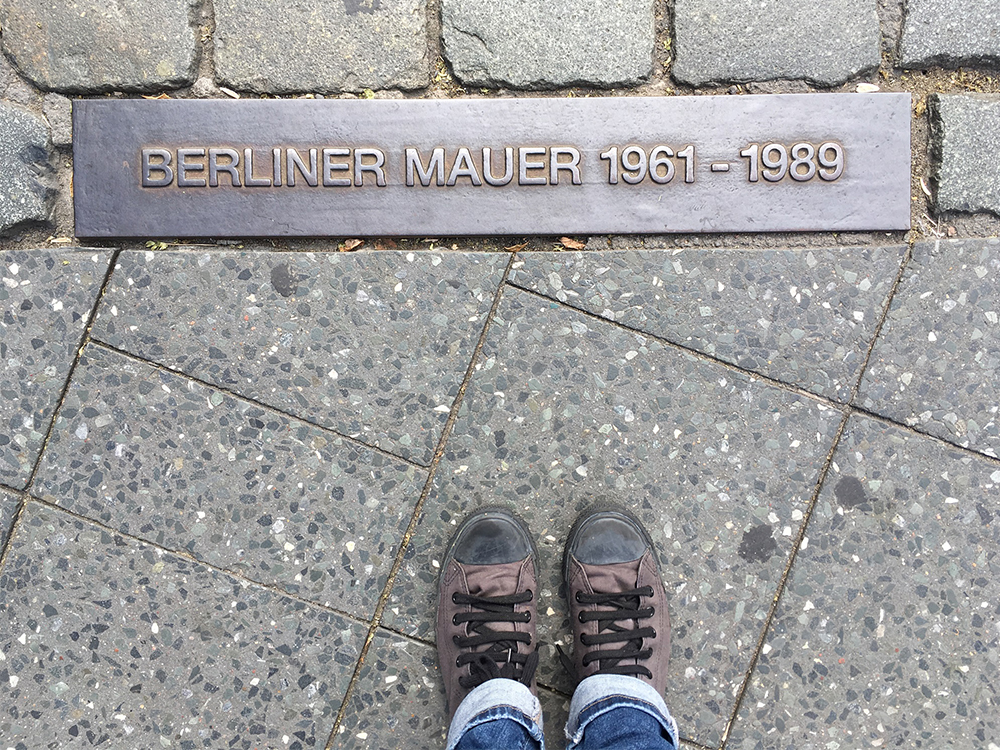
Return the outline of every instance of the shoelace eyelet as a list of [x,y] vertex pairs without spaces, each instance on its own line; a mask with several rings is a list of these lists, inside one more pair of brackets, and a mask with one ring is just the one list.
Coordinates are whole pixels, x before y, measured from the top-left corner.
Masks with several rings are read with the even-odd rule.
[[581,603],[581,593],[582,592],[578,591],[575,594],[575,599],[577,603]]
[[458,604],[457,597],[457,592],[453,592],[452,596],[451,598],[453,603]]
[[452,621],[453,625],[458,626],[459,624],[457,620],[457,615],[453,615]]

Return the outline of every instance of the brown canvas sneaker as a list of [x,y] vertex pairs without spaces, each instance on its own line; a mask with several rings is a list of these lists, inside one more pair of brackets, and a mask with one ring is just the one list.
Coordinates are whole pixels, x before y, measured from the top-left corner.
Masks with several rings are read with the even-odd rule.
[[519,681],[536,693],[535,676],[538,660],[536,633],[537,554],[526,525],[510,511],[500,508],[483,508],[467,518],[455,532],[444,560],[440,577],[436,633],[439,660],[448,702],[449,722],[466,694],[488,679],[501,677]]
[[641,522],[624,508],[605,504],[588,509],[578,517],[567,538],[563,564],[566,590],[574,636],[574,658],[572,663],[563,655],[564,665],[578,681],[595,674],[629,675],[651,683],[662,696],[666,686],[670,651],[670,625],[665,591],[660,575],[652,543]]

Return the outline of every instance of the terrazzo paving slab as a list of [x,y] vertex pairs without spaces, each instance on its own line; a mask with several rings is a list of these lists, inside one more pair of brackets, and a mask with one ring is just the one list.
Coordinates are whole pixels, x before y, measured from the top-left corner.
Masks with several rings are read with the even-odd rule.
[[609,500],[631,507],[645,522],[660,553],[673,618],[672,675],[667,701],[687,736],[706,744],[718,743],[815,484],[819,470],[832,445],[841,414],[812,399],[761,382],[512,287],[506,291],[435,477],[435,482],[384,615],[384,624],[424,639],[432,639],[437,572],[455,525],[475,508],[496,503],[511,506],[526,519],[536,537],[540,555],[539,628],[542,683],[568,693],[571,688],[556,656],[555,643],[572,643],[565,606],[560,595],[562,549],[567,532],[578,512],[596,501]]
[[997,420],[1000,390],[1000,239],[918,243],[913,250],[913,259],[894,298],[885,325],[874,348],[857,397],[865,408],[955,443],[995,456],[1000,448],[1000,425]]
[[675,59],[670,73],[679,81],[694,85],[727,82],[768,81],[778,79],[804,79],[826,86],[836,85],[879,65],[881,39],[876,0],[831,0],[821,3],[803,3],[796,0],[771,0],[767,2],[752,0],[676,0],[674,7]]
[[18,496],[4,490],[0,490],[0,551],[2,551],[7,539],[16,515],[20,500]]
[[511,282],[587,311],[768,376],[846,403],[850,397],[906,250],[905,246],[796,250],[630,251],[603,253],[523,253],[511,274]]
[[900,63],[902,67],[928,67],[934,65],[953,67],[960,65],[1000,65],[1000,6],[993,0],[906,0],[906,14],[900,45]]
[[191,19],[200,6],[198,0],[120,0],[111,4],[100,0],[78,0],[52,3],[47,0],[16,0],[0,3],[0,25],[3,29],[2,48],[22,74],[41,89],[75,93],[93,93],[115,91],[148,91],[193,84],[197,60],[195,29]]
[[966,212],[989,211],[1000,216],[1000,175],[994,165],[995,155],[1000,149],[1000,95],[934,95],[931,99],[931,150],[934,161],[936,191],[935,202],[938,211],[959,211]]
[[330,732],[366,632],[363,626],[159,550],[121,537],[56,510],[31,502],[13,539],[0,582],[0,679],[6,685],[0,695],[0,731],[6,747],[98,746],[132,748],[270,747],[303,748],[323,745]]
[[260,93],[284,93],[396,88],[412,89],[428,85],[430,71],[427,36],[427,8],[425,0],[323,0],[309,3],[277,4],[263,0],[215,0],[214,56],[220,82],[224,85]]
[[727,748],[988,747],[1000,736],[1000,603],[1000,464],[865,417],[852,417],[809,524],[808,545],[800,550]]
[[299,596],[364,618],[371,616],[426,478],[426,472],[320,429],[91,344],[80,361],[41,464],[33,491],[36,496],[158,545],[180,551],[262,583],[275,584]]
[[[348,706],[332,747],[340,749],[389,750],[408,748],[423,750],[439,750],[444,747],[448,726],[445,694],[435,648],[397,635],[383,629],[378,629],[348,702]],[[563,731],[568,714],[569,700],[551,690],[539,689],[539,698],[543,708],[543,725],[548,749],[565,747]]]
[[107,272],[112,252],[104,250],[39,250],[0,252],[0,481],[19,490],[24,488],[39,454],[54,411]]
[[28,110],[0,101],[0,235],[23,222],[44,222],[49,216],[52,189],[49,180],[52,169],[50,164],[51,146],[48,130],[43,121]]
[[504,3],[485,3],[474,0],[443,0],[441,6],[442,40],[445,54],[455,74],[463,83],[480,86],[509,86],[519,88],[551,88],[574,85],[618,86],[636,84],[646,79],[651,72],[655,39],[653,4],[642,0],[619,0],[609,3],[598,0],[556,0],[542,4],[536,0],[510,0]]
[[313,254],[223,253],[182,253],[123,252],[94,328],[95,338],[421,463],[429,463],[505,269],[507,255],[489,254],[379,252]]

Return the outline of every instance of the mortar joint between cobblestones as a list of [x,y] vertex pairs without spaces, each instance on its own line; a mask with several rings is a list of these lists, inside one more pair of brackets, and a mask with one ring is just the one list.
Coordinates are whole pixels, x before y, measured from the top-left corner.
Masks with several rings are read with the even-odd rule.
[[[209,77],[214,83],[216,79],[214,53],[214,36],[216,24],[214,0],[201,0],[196,9],[192,9],[194,31],[197,36],[197,44],[198,54],[196,70],[196,79],[205,76]],[[203,39],[202,32],[203,25],[207,31]]]
[[117,249],[112,252],[109,264],[100,288],[90,312],[84,331],[75,350],[74,356],[61,391],[36,460],[24,489],[29,494],[54,431],[55,425],[68,393],[74,375],[84,350],[90,338],[99,308],[109,286],[121,251]]
[[457,419],[468,387],[475,372],[489,331],[498,310],[506,283],[517,254],[511,251],[491,306],[465,374],[459,387],[429,467],[428,476],[401,542],[378,602],[364,643],[325,748],[331,750],[336,739],[372,642],[380,625],[382,616],[388,603],[410,542],[415,533],[423,507],[431,491],[438,466],[444,454],[445,446]]
[[92,338],[89,343],[95,346],[117,354],[144,365],[195,383],[209,389],[220,392],[231,397],[251,404],[256,407],[284,418],[307,424],[312,427],[331,436],[348,441],[361,448],[369,450],[422,471],[426,471],[428,466],[406,458],[328,427],[280,409],[214,383],[207,381],[164,364],[149,360],[96,338]]

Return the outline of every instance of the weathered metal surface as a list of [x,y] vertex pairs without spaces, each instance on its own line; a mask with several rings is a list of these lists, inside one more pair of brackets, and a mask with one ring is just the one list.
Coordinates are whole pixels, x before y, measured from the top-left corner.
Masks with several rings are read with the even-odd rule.
[[909,94],[817,94],[803,95],[644,98],[459,100],[129,101],[85,100],[74,103],[74,175],[77,233],[80,237],[201,237],[405,235],[503,235],[908,229],[910,210]]

